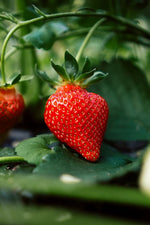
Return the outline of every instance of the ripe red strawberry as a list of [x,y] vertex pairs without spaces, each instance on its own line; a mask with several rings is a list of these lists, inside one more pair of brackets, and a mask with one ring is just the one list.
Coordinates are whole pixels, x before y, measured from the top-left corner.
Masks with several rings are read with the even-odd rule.
[[[100,153],[100,149],[104,134],[105,133],[108,116],[108,106],[105,100],[100,96],[94,93],[89,92],[84,88],[88,85],[100,79],[106,75],[101,72],[96,72],[93,70],[87,72],[87,67],[89,70],[89,63],[87,59],[86,61],[81,74],[78,74],[78,65],[74,57],[70,53],[66,52],[65,57],[65,69],[57,65],[52,62],[53,67],[59,74],[62,78],[61,85],[54,94],[50,96],[46,104],[44,115],[45,122],[50,130],[51,130],[58,139],[69,146],[84,157],[86,159],[90,161],[95,161],[99,159]],[[55,82],[56,86],[59,82]]]
[[5,132],[6,132],[15,125],[18,121],[23,112],[24,108],[24,102],[23,98],[21,94],[16,92],[15,88],[12,86],[8,87],[6,87],[0,88],[0,135],[1,135]]
[[99,157],[100,152],[100,148],[105,130],[108,116],[108,107],[106,101],[100,96],[94,93],[90,93],[78,86],[70,85],[70,84],[61,87],[48,99],[44,115],[45,121],[48,127],[60,141],[64,142],[68,145],[73,149],[79,153],[86,159],[92,161],[96,161]]

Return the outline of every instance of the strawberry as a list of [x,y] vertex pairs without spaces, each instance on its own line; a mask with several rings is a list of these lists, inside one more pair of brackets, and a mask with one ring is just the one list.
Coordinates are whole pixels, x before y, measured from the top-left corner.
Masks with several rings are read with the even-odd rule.
[[24,108],[24,102],[23,98],[21,94],[16,92],[15,88],[13,86],[10,86],[6,87],[1,87],[0,90],[0,135],[4,134],[6,132],[15,125],[18,121],[23,112]]
[[[49,97],[46,104],[44,115],[44,119],[46,124],[50,130],[60,141],[66,144],[85,158],[85,159],[93,162],[98,160],[100,156],[100,149],[106,128],[108,116],[108,111],[109,111],[107,103],[104,98],[94,93],[88,92],[85,88],[92,83],[101,79],[107,75],[101,72],[95,72],[95,69],[88,71],[90,67],[88,58],[85,61],[85,63],[81,73],[78,72],[78,64],[75,58],[66,50],[65,57],[65,68],[55,64],[54,64],[52,60],[52,66],[61,77],[60,82],[49,79],[53,85],[57,87],[56,92]],[[48,76],[44,73],[46,80],[48,80]],[[40,75],[44,75],[42,74],[39,72]]]

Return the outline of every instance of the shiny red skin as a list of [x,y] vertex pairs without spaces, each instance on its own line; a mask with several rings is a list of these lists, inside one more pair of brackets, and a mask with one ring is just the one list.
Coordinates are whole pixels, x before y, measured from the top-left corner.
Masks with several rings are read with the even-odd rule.
[[59,140],[65,143],[73,149],[80,154],[86,159],[90,161],[98,161],[100,154],[100,149],[103,138],[106,128],[108,116],[109,109],[106,101],[100,96],[94,93],[91,93],[84,89],[78,86],[70,85],[66,85],[58,88],[56,92],[52,95],[51,95],[47,101],[45,110],[44,115],[45,122],[50,130]]
[[21,94],[16,92],[16,89],[12,86],[13,87],[0,88],[0,135],[5,132],[6,132],[10,129],[17,123],[21,116],[23,112],[24,108],[24,102],[23,98]]

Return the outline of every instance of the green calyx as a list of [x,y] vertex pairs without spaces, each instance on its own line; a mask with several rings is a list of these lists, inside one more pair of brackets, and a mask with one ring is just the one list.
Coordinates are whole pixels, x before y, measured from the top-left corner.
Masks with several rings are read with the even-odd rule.
[[39,77],[48,82],[54,87],[60,86],[64,84],[73,84],[85,88],[91,84],[100,80],[106,77],[109,74],[106,74],[100,71],[96,71],[96,68],[92,69],[91,68],[90,62],[88,58],[86,56],[85,61],[83,67],[80,73],[79,68],[79,66],[77,61],[74,56],[72,56],[67,50],[65,53],[65,59],[64,66],[56,65],[51,59],[51,64],[53,68],[59,75],[59,77],[62,79],[57,79],[55,80],[51,78],[44,72],[42,72],[36,69],[36,72]]
[[21,82],[28,81],[34,78],[33,77],[32,75],[23,75],[17,72],[14,73],[9,77],[7,82],[3,84],[2,79],[0,79],[0,88],[7,87],[17,84]]

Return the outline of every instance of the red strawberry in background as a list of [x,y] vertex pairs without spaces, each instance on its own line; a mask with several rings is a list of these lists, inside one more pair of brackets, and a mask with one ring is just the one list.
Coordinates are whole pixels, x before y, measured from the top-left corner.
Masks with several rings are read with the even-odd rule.
[[[107,75],[101,72],[95,72],[95,69],[89,71],[89,61],[90,60],[86,59],[81,73],[78,72],[78,64],[75,59],[70,53],[66,51],[65,56],[65,68],[58,65],[55,65],[52,61],[52,66],[61,77],[61,81],[52,81],[49,77],[49,81],[58,88],[55,93],[51,95],[47,101],[44,116],[45,122],[49,128],[60,141],[66,144],[80,154],[86,159],[90,161],[98,161],[100,154],[100,149],[103,138],[106,128],[108,116],[108,106],[105,100],[100,96],[94,93],[88,92],[85,88],[89,85],[101,79]],[[44,75],[48,81],[48,78],[44,72]]]
[[16,92],[16,90],[13,86],[9,86],[7,87],[1,87],[0,90],[0,137],[4,136],[2,135],[4,134],[16,124],[20,118],[23,112],[24,108],[24,102],[23,98],[21,94]]

